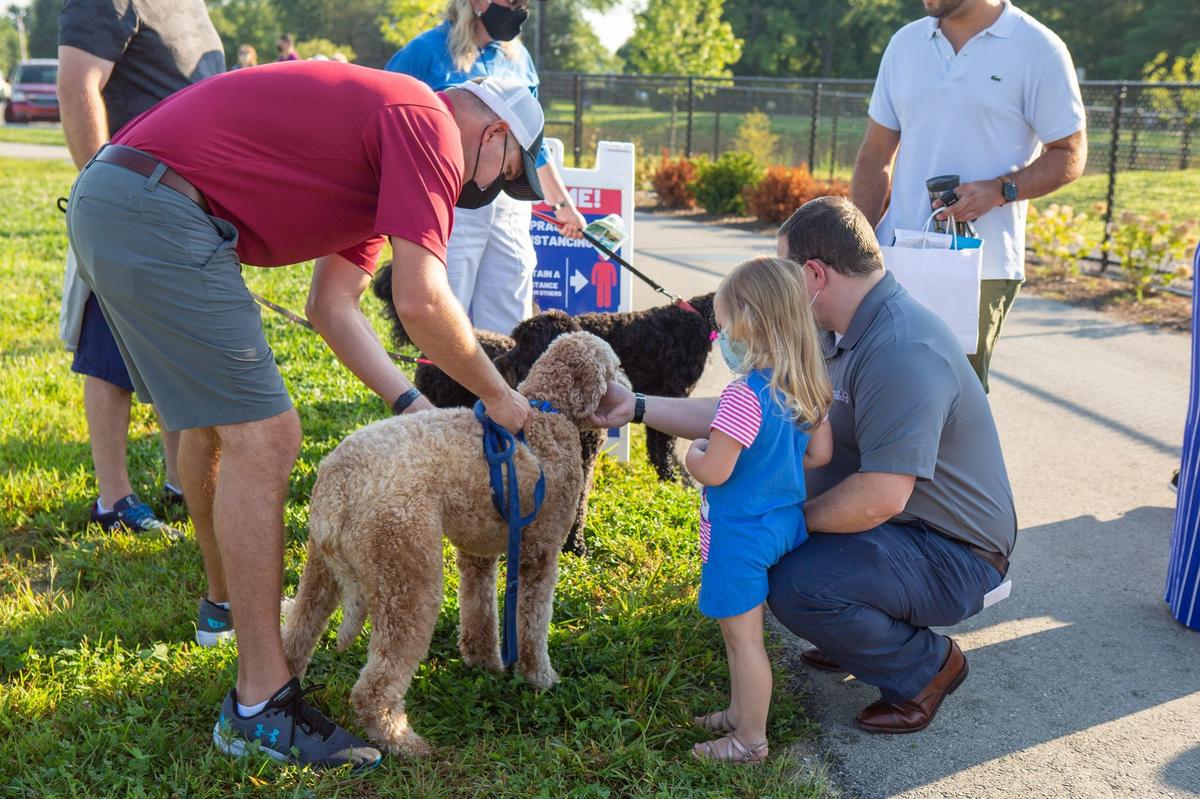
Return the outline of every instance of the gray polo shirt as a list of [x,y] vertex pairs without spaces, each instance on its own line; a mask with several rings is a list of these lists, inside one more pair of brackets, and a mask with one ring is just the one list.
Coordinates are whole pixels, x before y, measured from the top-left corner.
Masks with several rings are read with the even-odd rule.
[[957,340],[944,323],[907,293],[888,272],[862,301],[844,335],[835,345],[832,333],[825,345],[834,397],[830,414],[835,451],[829,465],[806,472],[808,496],[817,496],[856,472],[877,472],[913,475],[918,479],[904,512],[892,521],[922,521],[950,537],[1009,556],[1015,543],[1017,527],[1013,497],[989,403]]

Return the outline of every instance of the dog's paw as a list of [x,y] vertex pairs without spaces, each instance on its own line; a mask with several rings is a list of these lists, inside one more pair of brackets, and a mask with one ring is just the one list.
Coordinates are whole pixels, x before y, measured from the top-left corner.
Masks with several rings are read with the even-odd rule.
[[561,680],[553,668],[548,663],[537,668],[522,672],[523,678],[540,691],[548,690],[554,686]]
[[463,663],[469,667],[482,669],[494,672],[502,672],[504,667],[498,650],[487,652],[462,652]]
[[397,757],[418,758],[429,757],[433,752],[433,748],[419,735],[409,729],[405,734],[382,742],[384,749],[390,754]]

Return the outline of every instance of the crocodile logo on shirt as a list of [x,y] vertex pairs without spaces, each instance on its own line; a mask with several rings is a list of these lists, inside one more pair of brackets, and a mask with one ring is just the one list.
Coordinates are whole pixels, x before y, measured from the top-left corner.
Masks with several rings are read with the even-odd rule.
[[1002,80],[1001,76],[994,74],[990,76],[990,80],[997,82],[1001,82]]

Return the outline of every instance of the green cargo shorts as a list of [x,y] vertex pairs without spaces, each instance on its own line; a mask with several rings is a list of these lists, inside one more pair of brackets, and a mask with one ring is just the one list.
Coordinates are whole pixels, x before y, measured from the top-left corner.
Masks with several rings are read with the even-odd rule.
[[74,182],[68,206],[68,234],[82,278],[92,288],[109,323],[139,399],[155,405],[168,431],[265,420],[288,410],[292,403],[264,336],[260,312],[242,278],[240,261],[236,252],[237,230],[231,223],[209,215],[187,197],[151,179],[114,164],[92,161]]
[[1005,317],[1015,301],[1022,284],[1021,280],[991,279],[981,280],[979,323],[976,352],[968,358],[985,391],[989,391],[988,376],[991,358],[995,349]]

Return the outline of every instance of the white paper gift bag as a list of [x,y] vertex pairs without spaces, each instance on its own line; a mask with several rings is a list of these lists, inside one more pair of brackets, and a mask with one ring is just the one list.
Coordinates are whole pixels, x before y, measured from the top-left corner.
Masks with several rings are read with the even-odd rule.
[[[967,354],[974,354],[977,346],[983,242],[928,232],[932,214],[923,231],[897,231],[897,241],[920,242],[921,246],[886,246],[881,248],[886,268],[912,296],[947,323]],[[948,240],[949,245],[931,239],[940,236]]]

